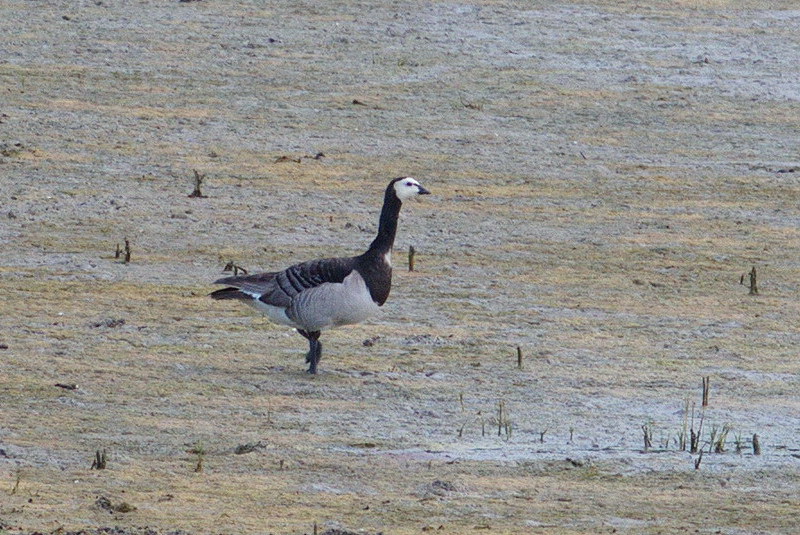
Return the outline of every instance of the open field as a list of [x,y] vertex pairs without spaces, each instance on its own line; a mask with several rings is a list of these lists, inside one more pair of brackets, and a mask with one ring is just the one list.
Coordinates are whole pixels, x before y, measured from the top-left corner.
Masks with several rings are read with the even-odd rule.
[[[792,2],[718,1],[453,2],[57,1],[0,0],[0,534],[69,532],[119,526],[119,533],[253,534],[354,533],[502,533],[515,534],[796,533],[800,502],[800,84],[800,14]],[[305,339],[234,304],[206,298],[229,260],[252,271],[275,269],[314,257],[359,254],[373,238],[383,189],[391,177],[413,175],[434,194],[404,207],[395,252],[395,286],[380,318],[327,333],[318,377],[304,374]],[[680,434],[701,425],[702,457],[679,448]],[[206,175],[202,198],[191,198],[193,169]],[[113,253],[127,236],[132,260],[125,265]],[[755,265],[759,295],[739,281]],[[418,250],[414,274],[403,269],[409,245]],[[90,470],[96,451],[107,451],[107,469]],[[709,407],[701,409],[701,378],[710,379]],[[711,452],[723,429],[730,429],[720,452]],[[761,455],[753,455],[752,435],[760,436]],[[652,446],[644,451],[644,428],[652,432]]]

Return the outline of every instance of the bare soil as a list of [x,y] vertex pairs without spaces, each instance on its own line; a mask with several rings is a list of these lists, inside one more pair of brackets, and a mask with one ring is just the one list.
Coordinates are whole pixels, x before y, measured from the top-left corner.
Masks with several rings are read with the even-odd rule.
[[[451,2],[5,1],[0,9],[0,533],[385,533],[796,533],[800,497],[800,234],[800,61],[800,13],[792,2],[718,1]],[[384,184],[398,175],[415,175],[434,195],[404,207],[395,253],[396,282],[383,315],[368,323],[326,333],[319,377],[304,374],[305,340],[237,305],[206,298],[228,261],[252,270],[274,270],[305,259],[360,253],[373,237]],[[702,456],[680,447],[691,427],[698,432]],[[194,169],[206,176],[200,197],[191,197]],[[126,237],[131,243],[131,263],[114,257]],[[416,247],[416,272],[404,270],[405,252]],[[755,266],[759,294],[749,295],[746,275]],[[701,378],[710,380],[709,407],[701,408]],[[105,450],[105,470],[90,469]]]

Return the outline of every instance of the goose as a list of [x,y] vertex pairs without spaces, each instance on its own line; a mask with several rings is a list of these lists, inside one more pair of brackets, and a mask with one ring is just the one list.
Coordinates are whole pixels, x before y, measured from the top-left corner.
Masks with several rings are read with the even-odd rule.
[[295,264],[281,271],[220,278],[213,283],[227,286],[211,293],[210,297],[219,300],[239,300],[251,306],[276,323],[292,327],[310,342],[306,358],[309,374],[316,374],[322,351],[322,345],[319,339],[323,330],[339,326],[358,323],[374,315],[386,301],[390,293],[392,269],[391,256],[402,202],[416,196],[430,194],[415,178],[406,176],[393,179],[386,188],[376,237],[365,252],[359,256],[317,259]]

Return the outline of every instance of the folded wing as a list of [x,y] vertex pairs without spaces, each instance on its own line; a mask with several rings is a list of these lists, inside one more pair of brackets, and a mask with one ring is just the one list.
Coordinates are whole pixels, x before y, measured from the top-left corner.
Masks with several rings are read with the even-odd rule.
[[293,265],[283,271],[221,278],[214,283],[230,286],[214,292],[210,295],[216,299],[239,299],[243,300],[256,299],[267,305],[285,308],[289,307],[295,297],[302,292],[322,285],[326,283],[341,283],[353,270],[355,266],[355,257],[332,258],[313,260]]

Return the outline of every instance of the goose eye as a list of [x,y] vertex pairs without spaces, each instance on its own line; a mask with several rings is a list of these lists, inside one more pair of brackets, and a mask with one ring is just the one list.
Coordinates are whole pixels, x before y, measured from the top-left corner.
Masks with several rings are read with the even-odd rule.
[[409,187],[411,187],[413,185],[412,182],[408,181],[410,182],[406,182],[405,185]]

